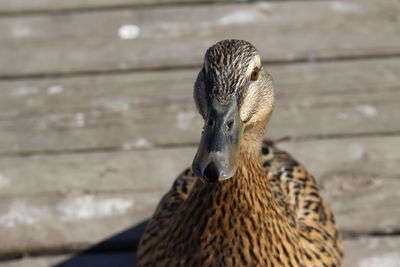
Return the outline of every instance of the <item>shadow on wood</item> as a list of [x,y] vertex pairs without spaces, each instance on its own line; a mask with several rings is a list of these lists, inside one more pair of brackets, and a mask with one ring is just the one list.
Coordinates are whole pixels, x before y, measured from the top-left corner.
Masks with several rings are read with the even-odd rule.
[[112,266],[119,267],[136,267],[136,258],[135,251],[137,248],[140,238],[144,231],[148,221],[145,221],[111,237],[88,249],[78,254],[71,258],[57,264],[53,267],[104,267]]

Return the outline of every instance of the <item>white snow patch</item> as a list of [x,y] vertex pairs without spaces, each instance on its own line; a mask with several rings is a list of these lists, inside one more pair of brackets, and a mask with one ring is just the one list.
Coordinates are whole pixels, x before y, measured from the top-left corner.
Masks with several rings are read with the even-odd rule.
[[6,177],[1,174],[0,175],[0,188],[8,186],[10,184],[10,180]]
[[193,119],[195,118],[196,114],[195,112],[191,111],[182,111],[178,113],[176,120],[177,127],[182,130],[187,130],[192,123],[193,123]]
[[360,6],[355,3],[346,2],[340,1],[336,1],[331,3],[331,9],[336,12],[343,13],[355,13],[360,11]]
[[119,28],[118,33],[120,38],[123,39],[134,39],[138,37],[140,32],[140,28],[136,25],[130,24],[126,25],[124,25]]
[[336,114],[336,117],[341,120],[347,120],[349,118],[349,114],[345,112],[340,112]]
[[218,23],[222,25],[237,24],[244,24],[249,23],[255,21],[257,21],[261,13],[257,11],[247,10],[238,10],[226,15],[219,19]]
[[56,94],[62,93],[64,89],[63,86],[59,85],[53,85],[47,88],[47,94],[51,95]]
[[143,148],[147,147],[151,147],[152,146],[151,141],[150,143],[147,139],[143,138],[138,138],[135,143],[135,146],[138,147]]
[[4,227],[9,228],[14,227],[20,225],[30,225],[34,224],[38,222],[47,216],[48,212],[45,208],[30,207],[22,202],[14,202],[10,207],[7,213],[1,216],[0,217],[0,227]]
[[22,87],[14,88],[12,91],[12,95],[17,96],[25,96],[29,95],[36,94],[40,91],[39,88],[35,87],[31,87],[27,86],[28,87]]
[[59,204],[57,208],[61,213],[62,215],[61,219],[65,221],[81,220],[94,218],[105,217],[116,215],[120,215],[125,214],[127,210],[133,206],[133,201],[124,199],[116,198],[101,199],[91,195],[88,195],[80,197],[74,199],[65,201]]
[[363,105],[356,107],[357,108],[355,109],[359,111],[368,117],[372,117],[376,116],[378,112],[377,112],[376,108],[370,105]]
[[381,266],[388,267],[400,267],[400,254],[398,253],[387,253],[380,256],[378,256],[368,257],[363,259],[358,263],[358,267],[383,267]]
[[18,38],[22,38],[30,36],[32,32],[30,28],[28,26],[24,25],[23,26],[19,25],[13,25],[11,29],[11,33],[13,37]]
[[79,113],[75,113],[75,122],[77,127],[84,127],[85,125],[85,117],[84,113],[78,112]]

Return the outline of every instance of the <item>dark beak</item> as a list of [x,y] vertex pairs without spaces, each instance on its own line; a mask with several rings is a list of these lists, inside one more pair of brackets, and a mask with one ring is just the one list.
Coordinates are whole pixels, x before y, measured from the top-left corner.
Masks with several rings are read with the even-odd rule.
[[235,173],[237,168],[242,130],[242,123],[239,114],[237,101],[235,97],[230,103],[223,105],[215,101],[210,106],[207,118],[206,118],[201,140],[195,157],[193,161],[192,168],[193,172],[207,182],[215,182],[232,177]]

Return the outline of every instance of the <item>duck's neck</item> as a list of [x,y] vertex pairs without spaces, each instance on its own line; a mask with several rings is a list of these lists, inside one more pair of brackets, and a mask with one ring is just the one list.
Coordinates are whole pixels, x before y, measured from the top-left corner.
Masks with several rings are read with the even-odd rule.
[[251,151],[240,151],[239,165],[235,175],[231,178],[220,182],[211,184],[203,182],[199,180],[194,187],[193,192],[188,198],[188,202],[193,201],[201,201],[203,210],[208,210],[225,211],[226,215],[231,216],[229,213],[236,215],[244,214],[249,215],[254,215],[259,212],[264,216],[268,216],[271,212],[271,210],[266,214],[265,209],[276,209],[276,202],[275,197],[269,185],[266,172],[262,166],[261,153],[254,153]]
[[[270,187],[265,171],[262,166],[261,153],[254,153],[248,150],[240,153],[239,165],[235,176],[227,180],[213,184],[208,184],[201,181],[196,182],[192,192],[180,210],[180,214],[176,219],[176,228],[170,230],[179,233],[179,239],[186,243],[179,249],[182,254],[195,255],[200,252],[203,256],[214,255],[208,260],[225,259],[235,260],[235,256],[240,255],[240,260],[244,266],[259,259],[268,259],[271,255],[275,255],[281,241],[290,239],[292,245],[297,243],[297,234],[295,230],[296,224],[294,218],[290,217],[280,201],[275,196]],[[293,246],[293,250],[298,249]],[[190,250],[195,247],[195,251]]]

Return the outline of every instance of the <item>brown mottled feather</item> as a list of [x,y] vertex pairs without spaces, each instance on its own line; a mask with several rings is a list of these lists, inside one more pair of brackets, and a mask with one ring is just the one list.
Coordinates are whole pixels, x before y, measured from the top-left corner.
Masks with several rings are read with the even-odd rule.
[[[270,142],[264,142],[260,159],[246,158],[246,155],[240,155],[244,166],[239,166],[236,177],[213,185],[205,185],[187,169],[175,181],[171,189],[162,199],[149,223],[140,243],[138,251],[139,266],[341,266],[342,250],[341,240],[335,225],[333,216],[327,204],[320,196],[313,177],[287,153],[278,149]],[[257,162],[262,162],[262,166],[258,166]]]

